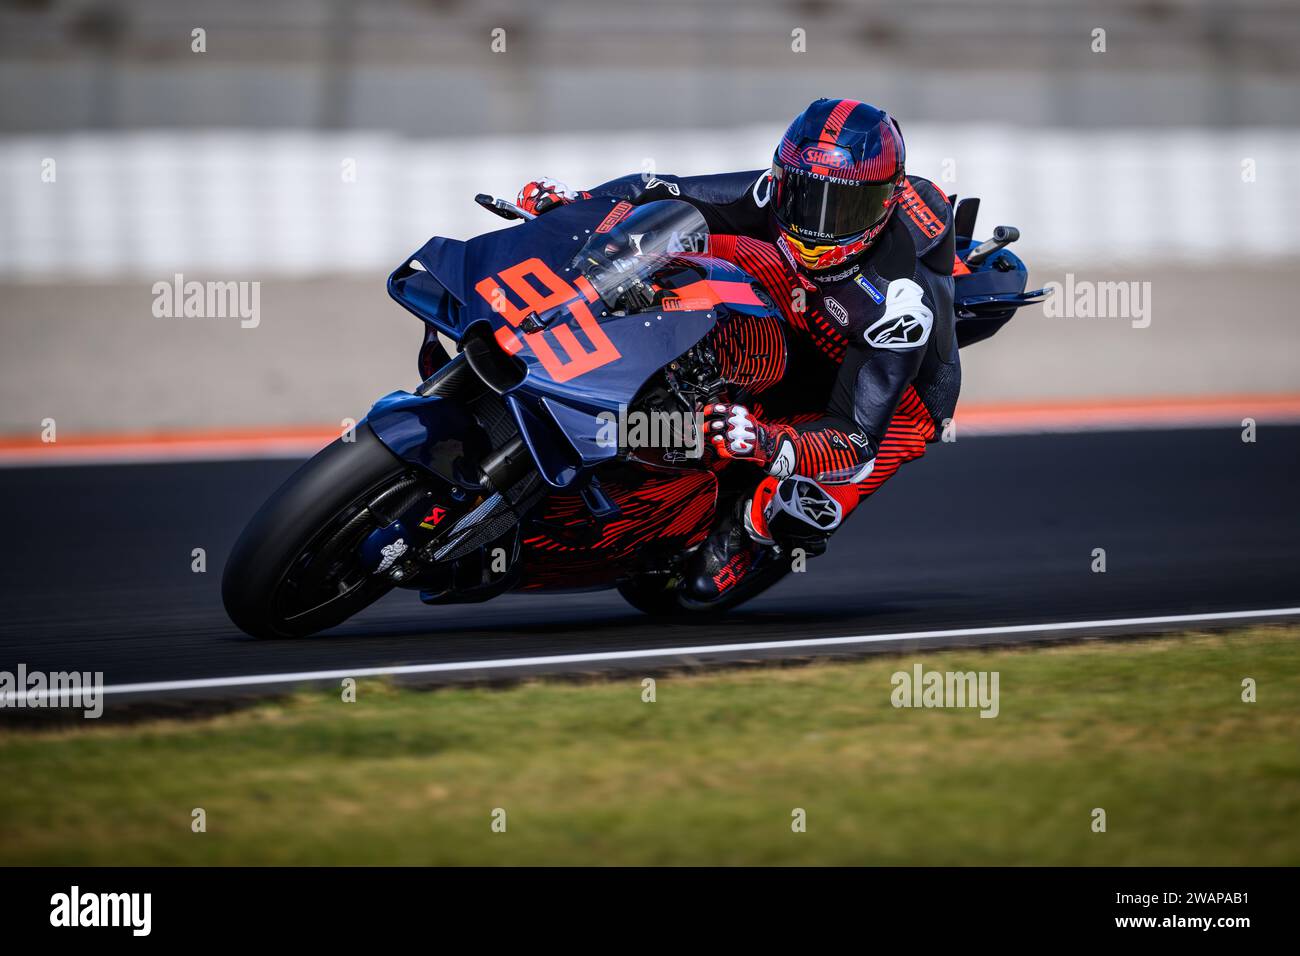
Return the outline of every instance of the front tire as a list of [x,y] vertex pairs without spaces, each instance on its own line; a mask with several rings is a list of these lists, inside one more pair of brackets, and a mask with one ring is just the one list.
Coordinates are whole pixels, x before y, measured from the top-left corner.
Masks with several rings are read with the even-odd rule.
[[366,506],[388,488],[408,479],[408,468],[363,424],[355,430],[355,441],[336,440],[295,471],[251,519],[231,551],[225,567],[222,584],[222,598],[230,619],[244,632],[256,638],[302,637],[342,623],[387,593],[394,585],[385,577],[374,577],[361,565],[356,551],[362,539],[378,525]]

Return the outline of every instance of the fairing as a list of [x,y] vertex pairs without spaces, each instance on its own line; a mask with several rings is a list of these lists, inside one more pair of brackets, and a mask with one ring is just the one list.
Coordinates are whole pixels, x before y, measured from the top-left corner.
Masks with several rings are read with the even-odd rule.
[[646,310],[616,314],[593,283],[585,278],[576,256],[591,239],[618,235],[619,223],[636,213],[636,207],[610,199],[594,199],[556,209],[535,220],[461,242],[433,238],[389,277],[389,293],[403,306],[460,344],[475,336],[488,336],[523,372],[499,388],[546,482],[560,488],[571,486],[584,469],[614,456],[618,449],[594,441],[602,413],[616,415],[633,401],[649,378],[735,314],[775,315],[775,307],[755,292],[753,279],[731,264],[701,254],[689,243],[679,250],[674,291]]

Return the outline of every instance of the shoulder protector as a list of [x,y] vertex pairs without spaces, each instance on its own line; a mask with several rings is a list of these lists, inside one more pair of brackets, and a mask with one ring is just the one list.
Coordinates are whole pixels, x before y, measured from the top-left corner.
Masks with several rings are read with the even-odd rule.
[[930,181],[919,177],[909,176],[901,192],[898,209],[894,215],[901,217],[913,238],[917,257],[929,268],[941,275],[951,275],[955,250],[952,208],[944,194]]

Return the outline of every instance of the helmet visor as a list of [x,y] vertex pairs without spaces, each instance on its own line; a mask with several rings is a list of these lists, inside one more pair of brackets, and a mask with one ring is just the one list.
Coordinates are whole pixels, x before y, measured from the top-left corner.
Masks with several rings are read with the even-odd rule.
[[859,236],[883,218],[895,189],[894,182],[870,182],[852,183],[816,177],[803,171],[778,165],[773,167],[776,189],[775,214],[780,224],[799,237],[836,242],[853,239]]

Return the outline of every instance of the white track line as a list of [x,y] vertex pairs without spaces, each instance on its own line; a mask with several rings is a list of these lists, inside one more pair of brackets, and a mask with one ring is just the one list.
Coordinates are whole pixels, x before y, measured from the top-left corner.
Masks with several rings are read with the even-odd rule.
[[[837,647],[897,641],[1055,632],[1070,630],[1202,623],[1300,615],[1300,607],[1184,615],[1161,616],[892,633],[885,634],[659,648],[427,664],[314,671],[111,685],[104,686],[99,693],[107,695],[294,683],[362,677],[413,675],[588,663],[662,657],[677,657],[734,652],[825,647]],[[3,697],[4,706],[11,706],[23,695],[30,703],[61,692],[55,691],[9,691]]]

